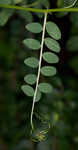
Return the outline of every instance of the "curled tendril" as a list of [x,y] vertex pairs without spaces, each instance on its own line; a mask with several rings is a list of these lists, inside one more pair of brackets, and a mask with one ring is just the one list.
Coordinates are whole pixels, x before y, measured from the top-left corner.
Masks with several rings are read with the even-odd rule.
[[[38,119],[39,119],[41,123],[41,127],[36,129],[33,125],[33,127],[31,131],[31,138],[33,142],[38,142],[45,141],[47,138],[47,134],[50,128],[50,124],[47,119],[45,120],[46,119],[40,116],[36,113],[35,115],[37,118]],[[43,126],[44,126],[44,127],[43,128]]]
[[36,142],[40,142],[46,140],[46,135],[48,132],[48,130],[47,129],[40,131],[34,130],[32,133],[32,141]]

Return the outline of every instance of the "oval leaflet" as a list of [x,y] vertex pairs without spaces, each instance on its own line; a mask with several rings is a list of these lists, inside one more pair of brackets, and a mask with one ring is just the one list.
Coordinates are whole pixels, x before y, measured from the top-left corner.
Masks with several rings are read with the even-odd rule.
[[40,23],[35,23],[37,22],[33,23],[35,22],[31,23],[30,23],[25,26],[28,31],[35,33],[40,33],[42,31],[42,27]]
[[50,21],[46,23],[46,29],[49,35],[53,38],[57,40],[61,39],[61,34],[60,30],[57,25],[53,22],[50,22]]
[[36,80],[36,75],[34,74],[29,74],[25,76],[24,79],[25,82],[31,85],[35,84]]
[[41,68],[41,71],[42,75],[47,76],[52,76],[56,74],[56,68],[51,66],[45,66]]
[[53,88],[50,84],[46,83],[40,83],[38,86],[39,90],[44,93],[51,93]]
[[30,86],[28,85],[24,85],[22,86],[21,87],[21,88],[25,95],[26,94],[28,96],[33,97],[34,93],[34,89]]
[[55,52],[59,52],[60,51],[60,47],[59,43],[55,40],[50,38],[45,38],[45,45],[51,50]]
[[33,39],[29,38],[31,39],[27,39],[23,40],[24,45],[25,45],[29,48],[34,50],[38,50],[40,47],[40,42],[37,40]]
[[59,58],[54,54],[50,52],[47,52],[43,53],[43,58],[46,62],[51,63],[57,63],[59,60]]
[[28,66],[33,68],[37,68],[38,66],[38,59],[34,57],[28,57],[28,58],[24,60],[24,63]]

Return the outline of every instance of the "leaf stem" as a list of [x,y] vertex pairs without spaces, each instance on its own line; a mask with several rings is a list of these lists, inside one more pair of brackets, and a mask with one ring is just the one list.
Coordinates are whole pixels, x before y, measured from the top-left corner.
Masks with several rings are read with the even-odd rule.
[[39,80],[40,76],[40,72],[42,59],[43,48],[44,42],[45,33],[45,29],[47,17],[47,13],[46,12],[44,18],[43,31],[42,36],[41,47],[40,54],[39,63],[38,72],[36,84],[35,90],[34,94],[32,107],[31,116],[31,126],[33,130],[33,122],[32,124],[33,117],[34,107],[37,93],[38,89]]
[[57,12],[78,12],[78,8],[61,8],[47,9],[37,9],[33,8],[23,7],[15,5],[10,5],[0,4],[1,9],[2,8],[6,8],[20,10],[28,11],[33,12],[42,13],[46,14],[44,13]]

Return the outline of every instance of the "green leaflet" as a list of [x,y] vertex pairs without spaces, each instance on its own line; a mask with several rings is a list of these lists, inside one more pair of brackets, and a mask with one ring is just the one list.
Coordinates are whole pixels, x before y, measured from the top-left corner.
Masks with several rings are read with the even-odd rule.
[[24,77],[24,81],[29,84],[32,85],[36,83],[36,75],[34,74],[29,74]]
[[59,60],[59,58],[54,54],[50,52],[47,52],[43,53],[43,58],[46,62],[51,63],[57,63]]
[[31,23],[30,23],[26,25],[26,29],[31,32],[36,33],[40,33],[42,31],[42,27],[41,24],[37,23],[33,23],[35,22]]
[[50,84],[46,83],[40,83],[38,87],[41,92],[46,93],[51,93],[53,88]]
[[37,68],[38,66],[38,62],[37,58],[33,57],[28,57],[28,58],[24,60],[24,63],[28,66],[33,68]]
[[37,40],[33,39],[29,38],[31,39],[27,39],[23,40],[23,42],[27,47],[31,49],[36,50],[40,48],[40,42]]
[[45,45],[51,50],[55,52],[59,52],[60,51],[60,47],[59,43],[55,40],[50,38],[45,38]]
[[56,68],[51,66],[45,66],[41,68],[41,71],[42,75],[47,76],[52,76],[56,74]]
[[0,25],[2,26],[6,24],[8,20],[12,15],[14,11],[15,10],[7,9],[2,9],[0,12]]
[[31,86],[27,85],[23,85],[21,88],[25,95],[26,94],[28,96],[32,97],[34,94],[34,90]]
[[[21,85],[21,88],[24,93],[25,94],[30,97],[33,97],[34,95],[34,90],[31,86],[27,85],[23,85],[22,87]],[[36,97],[36,102],[40,100],[41,97],[41,93],[38,89]]]
[[61,39],[61,33],[58,27],[55,23],[51,22],[47,22],[46,25],[46,29],[49,35],[53,38],[57,40]]

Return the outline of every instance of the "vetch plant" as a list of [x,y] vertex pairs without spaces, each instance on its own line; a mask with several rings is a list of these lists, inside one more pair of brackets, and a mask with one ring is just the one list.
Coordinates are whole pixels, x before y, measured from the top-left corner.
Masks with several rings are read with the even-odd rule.
[[[31,121],[31,126],[32,130],[34,130],[33,117],[35,103],[39,101],[41,98],[42,93],[43,93],[47,94],[52,92],[53,86],[48,83],[44,82],[40,82],[40,75],[42,75],[46,77],[53,76],[56,74],[56,69],[55,67],[51,65],[47,65],[42,67],[42,60],[43,60],[49,64],[53,64],[58,62],[59,60],[58,56],[54,53],[58,53],[60,50],[60,46],[58,42],[55,40],[60,40],[61,38],[61,34],[60,30],[57,25],[53,22],[47,21],[47,13],[45,13],[44,17],[43,28],[41,24],[36,22],[30,23],[26,26],[26,29],[31,32],[35,34],[35,33],[39,33],[42,32],[42,36],[41,41],[40,43],[37,39],[24,39],[23,43],[30,49],[34,50],[36,51],[40,49],[40,54],[39,61],[37,58],[33,57],[29,57],[24,60],[25,65],[26,65],[35,69],[36,68],[38,68],[38,72],[37,75],[33,74],[28,74],[24,79],[27,84],[21,87],[24,93],[28,96],[34,97],[33,98],[33,100],[31,114],[31,118],[30,123]],[[45,52],[44,44],[49,50],[50,51]],[[50,37],[46,37],[46,32],[47,32]],[[35,85],[35,89],[30,85],[36,84]],[[42,132],[41,130],[41,133],[45,133],[47,132]],[[41,140],[43,139],[41,138],[40,138]],[[45,137],[44,135],[43,138]]]
[[[42,32],[41,45],[40,42],[38,40],[32,39],[25,39],[23,42],[27,47],[33,50],[39,50],[40,48],[40,55],[39,62],[37,58],[33,57],[29,57],[24,61],[25,65],[26,65],[33,68],[38,68],[38,72],[37,75],[33,74],[29,74],[24,78],[25,82],[29,85],[23,85],[22,88],[23,91],[26,95],[34,97],[33,98],[33,100],[31,114],[31,127],[33,131],[34,129],[33,121],[33,117],[35,102],[39,101],[41,98],[42,93],[48,94],[46,93],[51,93],[53,88],[49,83],[43,82],[40,83],[40,75],[42,75],[46,77],[53,76],[56,74],[56,68],[51,65],[47,65],[42,67],[41,65],[42,61],[42,59],[48,63],[49,64],[57,63],[59,60],[58,56],[55,54],[54,53],[54,52],[58,53],[60,50],[60,46],[58,42],[55,40],[60,40],[61,38],[61,34],[60,30],[57,25],[53,22],[47,21],[47,13],[45,13],[44,17],[43,28],[42,25],[38,23],[34,23],[34,22],[27,25],[26,28],[29,31],[34,33],[38,33]],[[51,52],[47,51],[46,53],[45,51],[44,44]],[[34,84],[36,84],[35,88],[34,90],[32,86],[29,86]],[[46,31],[50,37],[45,37],[46,35]]]
[[[47,82],[40,81],[40,77],[43,76],[46,78],[52,76],[56,75],[57,70],[56,69],[53,65],[59,62],[59,59],[57,55],[60,51],[61,49],[59,44],[59,40],[61,40],[61,32],[59,28],[54,22],[50,21],[48,21],[48,13],[52,12],[63,11],[64,8],[64,11],[70,11],[72,10],[70,8],[74,6],[77,1],[77,0],[73,1],[71,1],[71,4],[67,6],[66,5],[66,1],[64,1],[64,5],[65,4],[63,9],[41,9],[41,10],[39,9],[15,6],[7,5],[0,5],[2,7],[8,8],[12,8],[24,10],[28,11],[44,13],[44,16],[43,25],[38,22],[32,22],[26,25],[25,27],[28,31],[33,33],[37,35],[40,33],[42,33],[42,35],[40,41],[36,38],[36,39],[31,38],[27,38],[23,40],[23,44],[31,50],[36,52],[40,50],[39,55],[39,59],[33,56],[31,56],[27,58],[24,60],[24,64],[29,67],[37,70],[37,73],[35,74],[33,73],[29,74],[29,73],[24,77],[24,81],[27,83],[21,87],[22,90],[27,96],[32,97],[32,106],[30,119],[31,129],[32,139],[35,141],[41,141],[46,139],[46,135],[50,127],[49,119],[48,121],[45,117],[41,117],[36,113],[34,112],[34,108],[37,102],[42,99],[42,94],[47,94],[52,93],[53,88],[51,84]],[[36,130],[33,121],[33,117],[34,115],[41,123],[41,129],[37,128]],[[5,16],[5,20],[3,20],[3,24],[5,24],[5,23],[11,15],[10,13],[6,18]],[[42,61],[45,61],[47,65],[43,66]],[[78,11],[78,9],[72,9],[74,11]],[[45,52],[45,48],[46,46],[48,50],[46,51]],[[2,12],[2,16],[4,15]],[[9,2],[8,4],[10,4]],[[1,18],[3,19],[3,17]]]

